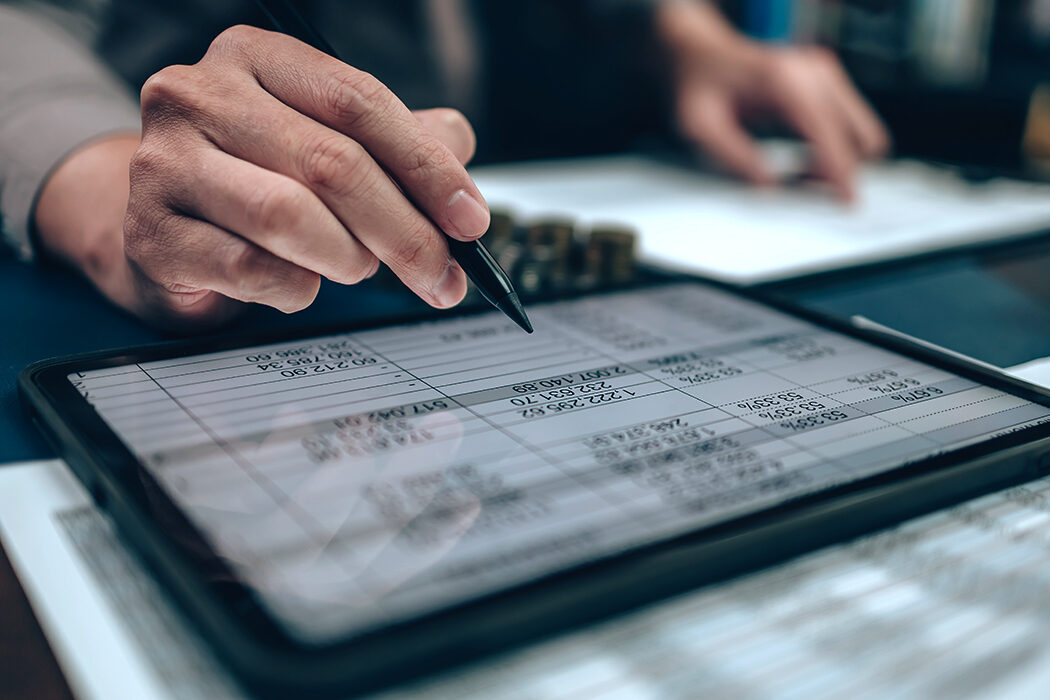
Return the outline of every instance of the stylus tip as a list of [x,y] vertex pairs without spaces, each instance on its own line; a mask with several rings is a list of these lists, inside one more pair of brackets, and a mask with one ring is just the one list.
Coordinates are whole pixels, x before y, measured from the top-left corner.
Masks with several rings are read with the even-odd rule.
[[533,327],[520,301],[516,292],[511,292],[496,303],[498,308],[521,328],[528,333],[533,333]]

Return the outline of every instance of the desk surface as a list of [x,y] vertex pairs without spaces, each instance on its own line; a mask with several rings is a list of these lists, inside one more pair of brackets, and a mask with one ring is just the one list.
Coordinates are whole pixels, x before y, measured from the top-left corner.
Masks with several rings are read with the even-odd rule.
[[[171,338],[143,324],[107,303],[84,281],[61,269],[22,264],[8,257],[0,257],[0,299],[9,300],[0,313],[0,331],[4,340],[0,345],[0,463],[50,458],[54,453],[30,422],[19,401],[17,393],[17,374],[27,364],[45,358],[163,341]],[[375,284],[365,283],[352,288],[326,283],[314,305],[304,312],[290,316],[268,308],[254,307],[224,333],[303,328],[421,312],[427,306],[406,291],[384,289]]]

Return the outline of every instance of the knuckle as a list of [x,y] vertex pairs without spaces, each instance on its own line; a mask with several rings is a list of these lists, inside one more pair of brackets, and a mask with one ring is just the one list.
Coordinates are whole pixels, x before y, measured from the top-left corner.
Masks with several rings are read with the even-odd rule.
[[199,77],[197,68],[185,65],[172,65],[164,68],[150,76],[144,83],[140,93],[141,106],[144,117],[158,113],[163,113],[188,105],[198,91]]
[[145,137],[129,162],[129,187],[130,195],[129,208],[135,207],[143,209],[178,208],[182,195],[194,186],[195,179],[199,177],[201,157],[199,151],[177,138],[159,138],[154,134]]
[[267,271],[263,268],[267,267],[267,256],[262,249],[250,243],[234,239],[229,244],[224,254],[220,253],[225,259],[225,268],[228,274],[235,278],[239,284],[246,288],[255,288],[257,279],[262,279]]
[[165,169],[167,160],[164,155],[163,150],[144,140],[136,150],[129,162],[129,174],[131,187],[134,189],[158,176]]
[[156,183],[162,185],[173,177],[191,175],[196,177],[199,172],[202,154],[195,143],[183,131],[155,132],[144,135],[141,142],[129,161],[129,171],[130,184],[132,188],[148,183]]
[[435,251],[436,245],[439,241],[433,232],[422,226],[405,228],[406,234],[395,244],[391,253],[391,258],[398,266],[419,276],[423,276],[426,271],[427,262],[435,257]]
[[230,283],[235,290],[236,298],[242,301],[253,302],[264,301],[268,296],[268,292],[274,283],[276,268],[279,267],[275,258],[254,245],[239,243],[229,255],[226,268],[230,277]]
[[441,171],[456,165],[450,152],[442,143],[435,138],[423,138],[405,153],[398,169],[398,175],[409,176],[421,175],[433,171]]
[[300,168],[305,181],[309,186],[325,189],[332,189],[335,184],[339,182],[344,166],[346,146],[342,138],[332,135],[323,138],[305,149]]
[[311,304],[319,291],[320,279],[317,274],[299,267],[252,245],[245,245],[232,254],[231,271],[236,298],[242,301],[267,304],[289,313],[301,310]]
[[322,98],[322,102],[330,117],[341,129],[349,131],[369,120],[381,115],[388,91],[380,81],[366,72],[348,67],[338,77],[326,84],[326,91]]
[[179,236],[179,231],[173,214],[159,215],[154,212],[134,210],[130,207],[125,217],[123,243],[125,256],[140,272],[162,288],[173,293],[184,291],[188,288],[192,273],[178,257],[171,255],[171,241]]
[[363,187],[368,170],[365,160],[368,156],[360,146],[340,135],[332,134],[321,139],[306,150],[301,168],[302,174],[306,184],[312,189],[320,189],[340,195],[351,195]]
[[151,206],[142,206],[132,197],[125,215],[123,227],[123,239],[125,255],[131,260],[140,261],[146,260],[157,247],[162,238],[165,221],[165,217],[156,215]]
[[130,260],[137,262],[141,261],[147,254],[151,241],[155,239],[152,229],[156,225],[130,206],[125,216],[123,227],[123,245],[125,256]]
[[208,50],[209,54],[215,53],[226,54],[238,54],[250,49],[250,47],[257,46],[263,34],[262,30],[246,25],[235,25],[221,32],[212,42]]
[[246,203],[249,219],[257,232],[268,235],[272,235],[297,230],[301,212],[304,207],[304,199],[299,189],[290,183],[280,182],[253,188],[249,199]]
[[772,100],[779,104],[800,103],[811,99],[812,93],[807,86],[810,82],[809,71],[792,57],[786,56],[772,62],[765,77],[765,90]]

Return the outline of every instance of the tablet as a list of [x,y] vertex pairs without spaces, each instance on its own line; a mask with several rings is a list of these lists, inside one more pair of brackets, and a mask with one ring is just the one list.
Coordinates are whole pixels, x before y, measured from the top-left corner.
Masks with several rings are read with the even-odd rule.
[[755,567],[1047,471],[1050,402],[1043,391],[971,364],[811,318],[714,286],[692,280],[531,306],[536,333],[527,336],[499,314],[485,313],[224,347],[181,344],[38,363],[23,372],[20,387],[43,430],[219,651],[250,684],[261,690],[334,693],[372,688]]

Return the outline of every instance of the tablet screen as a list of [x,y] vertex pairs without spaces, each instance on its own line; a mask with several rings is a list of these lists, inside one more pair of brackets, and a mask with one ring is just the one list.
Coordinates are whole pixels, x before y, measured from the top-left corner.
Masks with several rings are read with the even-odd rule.
[[293,638],[318,645],[692,530],[1050,419],[1050,409],[704,285],[682,284],[530,307],[536,333],[527,336],[497,313],[391,327],[71,374],[70,379],[222,558]]

